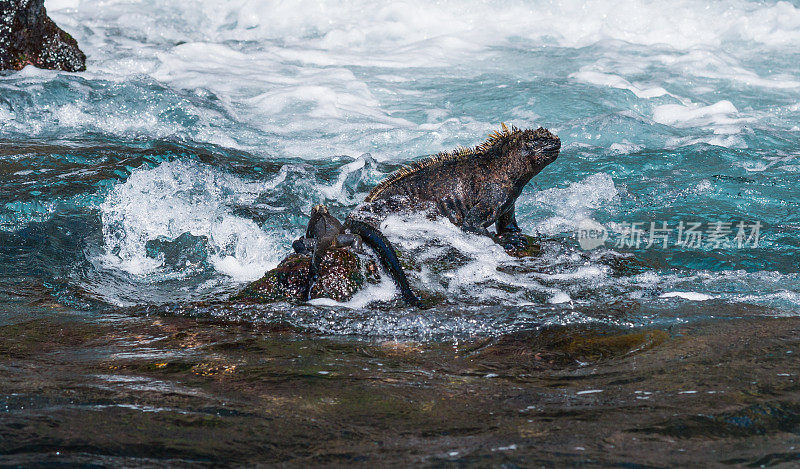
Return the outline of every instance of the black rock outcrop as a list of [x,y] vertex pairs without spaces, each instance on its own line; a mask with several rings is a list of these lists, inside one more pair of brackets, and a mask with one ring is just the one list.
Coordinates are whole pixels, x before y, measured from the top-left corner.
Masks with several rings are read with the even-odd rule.
[[47,16],[43,0],[0,0],[0,70],[19,70],[30,64],[40,68],[75,72],[85,70],[86,56],[79,48],[76,40],[60,28]]

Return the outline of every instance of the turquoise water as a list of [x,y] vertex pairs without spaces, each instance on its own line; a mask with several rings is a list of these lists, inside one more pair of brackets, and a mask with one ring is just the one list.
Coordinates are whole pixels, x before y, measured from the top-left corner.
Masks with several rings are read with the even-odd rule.
[[[172,313],[270,323],[286,321],[315,332],[372,337],[443,338],[497,334],[549,324],[598,323],[624,327],[690,321],[725,303],[771,315],[795,315],[800,305],[800,190],[800,126],[800,8],[786,2],[658,3],[630,0],[595,6],[574,2],[512,2],[500,9],[478,2],[372,6],[369,2],[321,3],[308,11],[268,2],[106,2],[62,0],[45,5],[56,22],[75,36],[88,56],[87,73],[75,74],[28,69],[0,74],[0,323],[46,313],[50,304],[102,321],[111,314]],[[320,301],[311,306],[228,307],[194,306],[195,302],[222,299],[277,265],[303,230],[312,205],[326,202],[338,216],[345,216],[381,178],[404,163],[431,153],[479,143],[502,122],[522,127],[545,126],[563,140],[561,155],[526,188],[516,205],[522,230],[541,237],[542,256],[515,260],[488,240],[464,234],[447,223],[397,217],[382,226],[388,237],[420,261],[420,269],[410,273],[412,285],[444,297],[442,304],[423,314],[401,307],[390,283],[371,287],[347,304]],[[760,223],[758,245],[688,246],[615,246],[626,223],[677,227],[680,222],[729,223],[734,237],[738,222]],[[604,246],[587,252],[580,247],[575,232],[588,218],[612,235]],[[433,268],[444,259],[458,259],[444,268]]]

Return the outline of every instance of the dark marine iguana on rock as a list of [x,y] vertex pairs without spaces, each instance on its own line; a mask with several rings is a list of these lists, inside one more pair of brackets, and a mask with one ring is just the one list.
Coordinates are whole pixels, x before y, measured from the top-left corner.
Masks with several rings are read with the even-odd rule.
[[381,263],[390,274],[397,285],[405,302],[413,306],[417,306],[421,303],[411,289],[392,245],[377,229],[366,223],[353,219],[349,219],[343,224],[329,213],[328,209],[323,204],[313,207],[305,235],[293,242],[293,249],[300,254],[311,254],[311,260],[308,287],[305,296],[307,300],[311,290],[318,277],[321,260],[329,250],[341,247],[351,247],[358,252],[362,250],[362,242],[368,245],[376,252]]
[[441,153],[413,163],[397,171],[381,182],[368,194],[363,205],[355,210],[348,218],[370,218],[370,213],[384,213],[412,209],[432,208],[465,231],[493,237],[487,228],[494,224],[497,232],[497,241],[508,249],[527,245],[527,240],[522,236],[515,217],[515,203],[526,184],[546,166],[557,158],[561,144],[559,138],[544,128],[522,130],[501,124],[502,129],[491,134],[485,142],[473,148],[459,148],[451,152]]

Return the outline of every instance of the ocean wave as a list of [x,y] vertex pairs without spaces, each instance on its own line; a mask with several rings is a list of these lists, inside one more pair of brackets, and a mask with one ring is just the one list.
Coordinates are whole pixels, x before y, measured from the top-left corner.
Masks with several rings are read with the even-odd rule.
[[602,40],[615,40],[647,45],[665,44],[675,48],[687,48],[702,45],[718,46],[722,43],[739,40],[773,46],[790,46],[800,40],[800,9],[785,1],[771,3],[739,1],[710,4],[693,0],[678,1],[668,4],[645,0],[623,0],[589,4],[579,1],[512,1],[499,5],[484,1],[444,1],[433,4],[424,1],[380,2],[353,0],[342,2],[317,2],[313,8],[299,8],[287,2],[245,0],[186,2],[145,2],[134,4],[122,1],[102,2],[104,9],[97,9],[98,1],[64,0],[48,0],[48,7],[59,20],[71,12],[91,12],[98,21],[117,28],[132,30],[128,34],[154,41],[188,37],[216,42],[229,41],[279,40],[290,46],[297,43],[323,50],[370,49],[392,46],[404,46],[442,37],[455,37],[469,44],[491,44],[514,37],[572,47],[584,47]]
[[101,218],[103,225],[103,262],[107,268],[114,268],[140,276],[154,273],[165,265],[164,255],[148,249],[148,243],[162,239],[171,242],[187,233],[196,238],[203,238],[208,245],[203,250],[216,270],[237,280],[256,280],[267,270],[277,265],[282,253],[286,252],[286,239],[267,233],[253,221],[233,214],[230,207],[235,204],[252,203],[265,187],[265,183],[247,183],[214,169],[191,162],[175,161],[162,164],[156,168],[134,171],[125,182],[114,187],[100,206]]

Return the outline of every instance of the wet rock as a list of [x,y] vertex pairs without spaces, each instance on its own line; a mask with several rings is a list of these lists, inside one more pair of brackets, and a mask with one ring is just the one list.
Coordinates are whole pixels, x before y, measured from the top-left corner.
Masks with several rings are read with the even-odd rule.
[[241,301],[259,303],[266,303],[282,301],[302,301],[304,291],[308,281],[310,257],[305,255],[293,254],[282,261],[276,268],[269,271],[260,279],[250,284],[239,293],[231,298],[231,301]]
[[505,245],[503,246],[507,254],[513,257],[519,257],[517,258],[536,256],[541,253],[541,246],[536,238],[523,234],[519,235],[525,242]]
[[19,70],[30,64],[40,68],[69,71],[84,71],[86,56],[79,48],[76,40],[60,28],[47,16],[43,0],[0,0],[0,70]]
[[[329,251],[323,258],[320,265],[320,271],[318,280],[310,291],[310,298],[326,297],[339,301],[348,301],[362,287],[366,279],[366,275],[361,268],[362,263],[358,256],[348,249],[343,248]],[[377,272],[376,268],[373,272]]]
[[[339,301],[347,301],[364,286],[365,282],[375,283],[379,278],[377,264],[371,259],[363,259],[348,248],[330,249],[321,260],[319,278],[310,291],[310,298],[329,298]],[[301,302],[309,281],[310,256],[293,253],[285,259],[274,269],[268,272],[260,279],[247,286],[238,294],[230,300],[258,303],[267,303],[283,301],[294,302]]]

